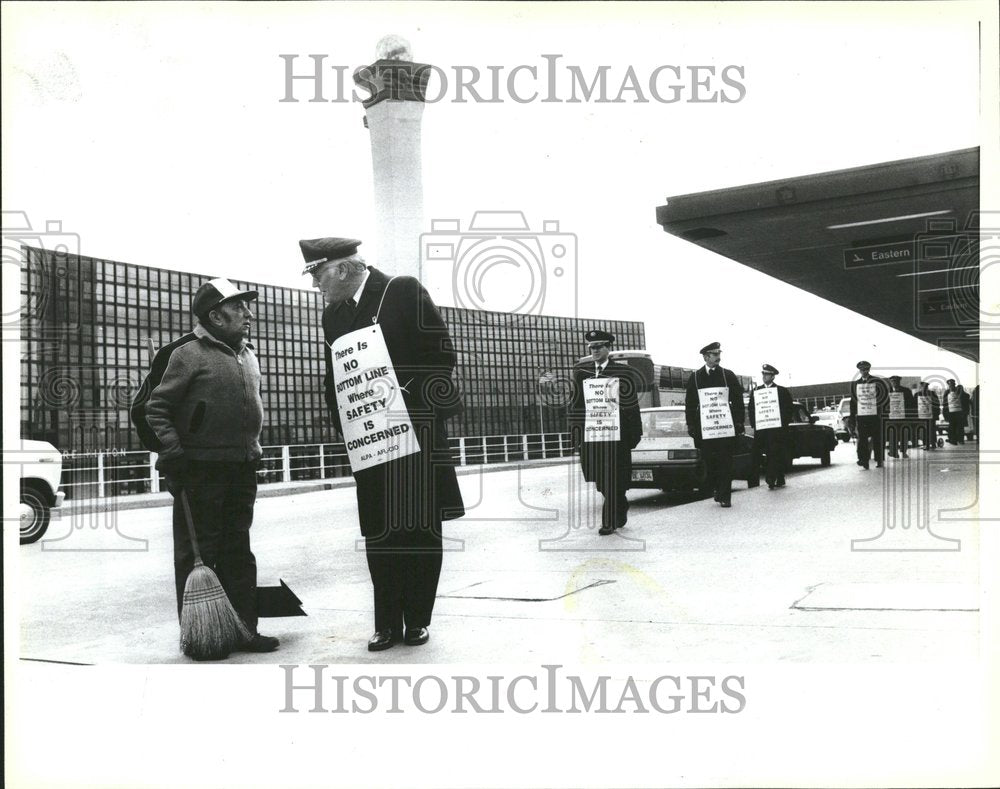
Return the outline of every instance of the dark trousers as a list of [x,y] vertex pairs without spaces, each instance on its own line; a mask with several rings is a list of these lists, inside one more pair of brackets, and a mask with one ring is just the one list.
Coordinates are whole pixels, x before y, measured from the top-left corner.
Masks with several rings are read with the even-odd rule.
[[922,443],[923,448],[929,450],[936,449],[937,443],[936,424],[936,420],[922,420],[914,436],[914,446],[918,438]]
[[434,529],[420,532],[391,533],[366,539],[366,556],[373,586],[375,631],[391,630],[400,637],[404,634],[404,622],[407,629],[429,626],[431,620],[443,559],[441,525],[439,521]]
[[787,432],[783,427],[756,431],[754,438],[754,463],[759,465],[761,455],[766,456],[765,480],[769,486],[785,482],[784,474],[787,463]]
[[631,474],[631,465],[629,457],[622,457],[620,452],[609,452],[604,462],[597,471],[596,482],[597,489],[604,497],[602,509],[602,526],[606,528],[620,528],[626,524],[629,505],[626,496],[629,478]]
[[948,427],[948,442],[955,444],[965,444],[965,427],[966,419],[965,415],[960,413],[950,413],[947,415]]
[[857,459],[865,465],[869,465],[871,453],[874,453],[875,460],[880,463],[884,461],[884,439],[882,433],[882,418],[878,416],[860,416],[856,418],[857,426]]
[[886,437],[890,456],[897,457],[902,453],[907,453],[912,437],[912,423],[904,420],[886,420]]
[[[250,547],[249,530],[252,524],[257,487],[256,463],[191,462],[182,483],[187,494],[201,557],[204,564],[215,572],[234,608],[252,633],[257,631],[257,574],[255,558]],[[184,588],[195,561],[184,511],[178,489],[173,506],[174,563],[178,616],[182,609]]]
[[700,447],[702,458],[706,465],[707,483],[714,491],[716,500],[722,503],[731,503],[731,492],[733,457],[736,438],[717,438],[701,440]]

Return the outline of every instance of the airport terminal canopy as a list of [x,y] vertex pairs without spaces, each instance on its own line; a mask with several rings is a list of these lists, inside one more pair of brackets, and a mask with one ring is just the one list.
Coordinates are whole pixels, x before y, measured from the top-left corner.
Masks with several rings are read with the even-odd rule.
[[[979,148],[957,151],[720,190],[672,197],[656,210],[657,221],[665,231],[918,338],[979,362]],[[1000,234],[1000,228],[987,221],[982,228]]]

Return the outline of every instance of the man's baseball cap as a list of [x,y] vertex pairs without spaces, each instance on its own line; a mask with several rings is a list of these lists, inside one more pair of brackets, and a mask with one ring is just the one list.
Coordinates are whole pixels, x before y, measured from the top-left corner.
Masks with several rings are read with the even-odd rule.
[[362,242],[355,239],[330,237],[307,240],[300,240],[299,245],[306,265],[303,271],[303,275],[310,274],[325,263],[343,259],[355,254]]
[[197,290],[192,301],[192,313],[200,319],[206,317],[210,311],[225,302],[236,299],[249,300],[256,300],[258,296],[258,291],[240,291],[229,280],[222,278],[217,278],[205,283]]

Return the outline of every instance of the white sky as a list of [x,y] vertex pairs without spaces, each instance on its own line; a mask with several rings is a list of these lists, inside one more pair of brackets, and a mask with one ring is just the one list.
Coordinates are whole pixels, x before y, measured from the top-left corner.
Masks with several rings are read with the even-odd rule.
[[[950,370],[972,383],[976,365],[668,235],[655,222],[654,208],[670,196],[980,145],[977,7],[893,4],[705,6],[377,4],[5,4],[3,8],[3,209],[27,211],[36,227],[53,218],[80,237],[81,253],[136,263],[305,288],[297,239],[338,234],[366,239],[362,250],[376,266],[370,146],[360,103],[309,103],[310,86],[296,87],[299,104],[282,103],[284,66],[278,54],[299,54],[298,69],[310,68],[309,54],[328,54],[327,63],[355,68],[374,61],[375,42],[390,31],[410,39],[415,60],[449,68],[456,65],[544,66],[542,54],[558,54],[587,73],[608,64],[610,84],[618,86],[629,64],[643,77],[658,65],[743,65],[746,98],[737,104],[435,103],[424,111],[425,216],[470,219],[476,209],[523,209],[533,230],[550,218],[577,237],[581,316],[644,320],[653,357],[668,364],[695,366],[705,342],[722,341],[725,366],[753,375],[764,360],[782,369],[781,382],[792,385],[849,378],[859,357],[881,368]],[[332,97],[336,80],[329,70],[326,93]]]

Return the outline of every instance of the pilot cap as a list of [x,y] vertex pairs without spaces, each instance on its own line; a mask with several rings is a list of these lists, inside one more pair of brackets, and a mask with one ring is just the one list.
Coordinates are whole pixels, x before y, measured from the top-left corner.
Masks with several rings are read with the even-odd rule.
[[331,237],[307,240],[300,240],[299,245],[306,265],[302,273],[306,275],[311,273],[320,266],[328,262],[344,259],[356,253],[358,248],[362,242],[355,239]]
[[614,342],[615,338],[612,334],[606,331],[597,329],[587,331],[584,335],[585,340],[588,344],[593,343],[601,342],[610,344]]

